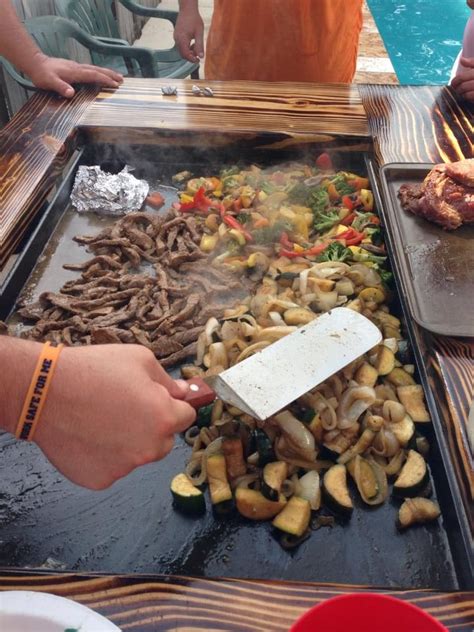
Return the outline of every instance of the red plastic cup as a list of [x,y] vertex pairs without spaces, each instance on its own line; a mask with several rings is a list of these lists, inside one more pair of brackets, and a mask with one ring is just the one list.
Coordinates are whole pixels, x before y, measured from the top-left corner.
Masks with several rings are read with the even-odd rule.
[[371,593],[355,593],[334,597],[310,609],[292,626],[290,632],[439,632],[449,632],[444,626],[425,611],[408,602],[386,595]]

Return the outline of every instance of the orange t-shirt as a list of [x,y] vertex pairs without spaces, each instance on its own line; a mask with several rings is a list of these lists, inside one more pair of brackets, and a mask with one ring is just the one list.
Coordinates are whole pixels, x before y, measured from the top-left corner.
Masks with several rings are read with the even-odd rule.
[[362,25],[362,0],[215,0],[213,17],[207,42],[205,73],[207,79],[224,80],[302,81],[351,83],[355,72],[359,37]]

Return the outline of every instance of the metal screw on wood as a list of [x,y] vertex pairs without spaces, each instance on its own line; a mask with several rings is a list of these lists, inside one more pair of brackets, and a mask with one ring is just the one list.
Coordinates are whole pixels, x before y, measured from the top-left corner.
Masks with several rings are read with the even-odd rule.
[[162,94],[165,96],[176,96],[178,93],[177,87],[173,86],[165,86],[161,87]]
[[192,86],[192,91],[194,95],[199,96],[204,96],[213,97],[214,95],[213,90],[209,87],[205,87],[201,89],[199,86],[195,85]]

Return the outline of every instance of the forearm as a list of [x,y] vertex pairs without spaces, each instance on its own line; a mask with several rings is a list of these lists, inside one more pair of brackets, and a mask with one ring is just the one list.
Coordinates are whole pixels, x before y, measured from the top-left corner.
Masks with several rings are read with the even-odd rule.
[[41,349],[41,344],[8,336],[0,336],[0,428],[9,432],[14,433],[28,389]]
[[198,5],[198,0],[179,0],[179,8],[180,12],[184,11],[185,12],[194,12],[198,13],[199,12]]
[[10,0],[0,0],[0,54],[10,61],[18,69],[30,76],[32,69],[37,62],[45,56],[31,38],[21,22]]

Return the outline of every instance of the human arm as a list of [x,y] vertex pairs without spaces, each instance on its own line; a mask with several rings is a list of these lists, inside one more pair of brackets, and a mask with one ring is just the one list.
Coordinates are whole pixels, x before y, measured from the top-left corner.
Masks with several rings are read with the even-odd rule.
[[474,101],[474,58],[461,57],[458,69],[456,75],[452,81],[451,86],[456,92],[460,96],[467,100]]
[[[99,345],[64,348],[61,352],[34,438],[34,440],[54,466],[71,481],[91,489],[103,489],[141,465],[161,459],[172,449],[175,434],[183,431],[195,420],[195,412],[187,403],[180,401],[187,392],[187,387],[169,377],[150,351],[138,345]],[[0,366],[4,368],[0,382],[0,427],[13,434],[41,349],[41,344],[6,336],[0,336]]]
[[204,55],[204,23],[199,13],[198,4],[198,0],[179,0],[179,14],[174,33],[174,38],[179,50],[181,56],[191,62],[197,63]]
[[94,83],[113,88],[117,87],[123,78],[120,74],[108,69],[86,64],[82,64],[69,60],[49,57],[44,54],[29,35],[18,17],[14,8],[9,0],[0,0],[0,54],[10,61],[15,67],[29,76],[34,84],[38,87],[56,92],[62,96],[70,98],[75,94],[71,83]]

